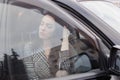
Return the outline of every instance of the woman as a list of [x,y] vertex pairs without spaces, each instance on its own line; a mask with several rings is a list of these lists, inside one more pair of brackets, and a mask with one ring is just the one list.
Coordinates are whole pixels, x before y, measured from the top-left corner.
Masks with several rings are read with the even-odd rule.
[[[60,55],[62,51],[68,51],[69,47],[68,46],[68,40],[69,32],[64,26],[63,32],[60,28],[56,22],[56,20],[58,20],[55,16],[49,13],[46,13],[43,17],[40,24],[39,29],[39,37],[42,41],[42,47],[37,50],[34,51],[34,55],[32,57],[31,55],[33,66],[34,64],[34,73],[35,71],[34,77],[36,77],[40,79],[48,78],[53,77],[55,77],[57,73],[57,76],[61,76],[59,74],[61,73],[65,75],[67,75],[67,72],[65,71],[59,71],[60,67],[59,62],[60,62],[59,53]],[[61,43],[61,38],[64,37],[63,41]],[[65,36],[62,36],[63,35]]]

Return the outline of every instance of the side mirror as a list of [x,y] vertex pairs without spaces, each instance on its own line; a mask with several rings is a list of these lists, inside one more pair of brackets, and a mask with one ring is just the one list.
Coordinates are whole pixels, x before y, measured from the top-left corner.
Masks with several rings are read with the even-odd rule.
[[117,45],[113,46],[113,48],[111,50],[109,61],[109,68],[110,72],[116,75],[120,76],[120,45]]

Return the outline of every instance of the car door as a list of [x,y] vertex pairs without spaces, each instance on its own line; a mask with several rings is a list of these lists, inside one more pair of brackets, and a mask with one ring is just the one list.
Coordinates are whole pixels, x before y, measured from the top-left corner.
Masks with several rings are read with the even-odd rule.
[[[5,19],[5,25],[3,28],[5,27],[5,32],[3,32],[7,35],[3,35],[1,36],[5,36],[5,41],[3,45],[5,46],[5,55],[8,57],[4,57],[4,63],[5,63],[4,67],[6,67],[5,77],[1,77],[7,80],[30,80],[51,79],[80,79],[84,80],[91,79],[109,79],[107,75],[104,74],[104,70],[101,70],[101,67],[105,67],[101,64],[99,59],[104,60],[103,56],[100,55],[101,53],[99,49],[97,38],[97,36],[89,29],[85,25],[80,22],[79,22],[68,14],[62,9],[53,3],[49,1],[45,1],[21,0],[16,0],[12,1],[12,0],[5,4],[1,3],[1,7],[2,6],[6,5],[4,9],[6,18]],[[49,34],[43,33],[39,32],[41,28],[40,24],[41,25],[45,24],[41,23],[42,19],[45,15],[46,12],[48,12],[53,15],[54,15],[55,19],[51,18],[54,22],[57,27],[51,39],[49,38],[48,40],[49,42],[49,39],[52,44],[48,49],[52,50],[50,56],[51,54],[50,60],[46,60],[45,49],[43,45],[45,41],[40,39],[41,37],[45,39],[46,39],[45,36],[49,37],[49,36]],[[52,70],[57,74],[51,75],[51,74],[53,74],[49,71]],[[47,28],[51,30],[51,26],[47,24]],[[65,39],[67,33],[67,41],[63,42]],[[47,63],[50,61],[52,63]],[[67,74],[65,72],[66,70]]]

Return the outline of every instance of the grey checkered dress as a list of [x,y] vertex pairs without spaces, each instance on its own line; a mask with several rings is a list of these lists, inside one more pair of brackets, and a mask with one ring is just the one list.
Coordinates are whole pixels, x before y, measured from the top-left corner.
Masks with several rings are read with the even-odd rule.
[[[35,80],[33,79],[37,80],[46,78],[55,77],[56,72],[58,71],[60,66],[58,66],[59,64],[59,62],[64,61],[65,57],[62,53],[62,56],[62,57],[60,57],[61,55],[59,55],[60,50],[60,46],[56,47],[52,49],[51,50],[48,60],[44,53],[46,52],[42,49],[39,49],[32,52],[35,53],[31,56],[24,58],[23,60],[26,67],[27,72],[28,76],[31,80]],[[64,68],[68,69],[68,63],[63,65],[65,66]],[[64,58],[62,59],[60,58]]]
[[47,58],[44,54],[44,50],[40,49],[39,49],[35,51],[34,50],[34,55],[24,58],[24,63],[26,67],[27,73],[29,78],[32,80],[37,79],[35,80],[39,79],[48,78],[53,76],[50,72],[50,68],[49,70],[50,66],[48,62]]

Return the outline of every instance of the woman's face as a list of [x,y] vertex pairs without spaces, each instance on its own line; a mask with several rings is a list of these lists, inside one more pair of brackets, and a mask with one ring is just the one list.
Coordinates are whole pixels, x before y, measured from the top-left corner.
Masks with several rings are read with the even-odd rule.
[[54,33],[55,29],[55,20],[52,16],[48,15],[46,15],[42,18],[41,23],[39,27],[39,37],[42,39],[50,39]]

